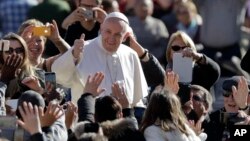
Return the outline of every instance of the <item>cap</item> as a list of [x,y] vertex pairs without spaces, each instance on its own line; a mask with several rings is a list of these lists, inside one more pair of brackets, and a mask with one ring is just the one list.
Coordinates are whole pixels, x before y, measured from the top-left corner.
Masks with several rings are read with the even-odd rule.
[[[238,84],[239,80],[240,82],[241,76],[233,76],[233,77],[226,79],[223,81],[222,88],[223,90],[228,92],[232,92],[232,86],[235,86],[237,89]],[[248,80],[247,79],[248,88],[250,88],[250,81]]]
[[113,13],[109,13],[104,20],[105,21],[110,18],[117,18],[122,20],[129,25],[129,20],[128,19],[123,13],[119,12],[111,12]]

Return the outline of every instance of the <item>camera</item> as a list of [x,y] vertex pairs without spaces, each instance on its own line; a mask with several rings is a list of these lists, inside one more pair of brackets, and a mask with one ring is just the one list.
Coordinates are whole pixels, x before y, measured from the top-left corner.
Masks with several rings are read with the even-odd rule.
[[84,12],[84,16],[87,20],[91,20],[95,18],[95,15],[93,10],[89,10],[87,8]]
[[9,40],[0,40],[0,51],[8,51],[9,49],[10,44]]

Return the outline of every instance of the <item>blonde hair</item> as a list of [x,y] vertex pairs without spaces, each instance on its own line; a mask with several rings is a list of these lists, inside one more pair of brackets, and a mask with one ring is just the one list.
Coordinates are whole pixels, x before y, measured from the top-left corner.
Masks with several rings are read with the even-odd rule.
[[184,43],[186,46],[190,47],[193,51],[197,52],[195,45],[193,41],[185,32],[181,31],[176,31],[178,32],[173,33],[170,38],[168,44],[166,52],[166,58],[168,63],[172,61],[171,54],[171,47],[173,42],[177,39],[181,39]]
[[34,19],[30,19],[25,21],[24,21],[19,28],[17,33],[19,34],[17,35],[21,35],[25,29],[26,28],[29,26],[33,25],[34,26],[45,26],[41,21]]

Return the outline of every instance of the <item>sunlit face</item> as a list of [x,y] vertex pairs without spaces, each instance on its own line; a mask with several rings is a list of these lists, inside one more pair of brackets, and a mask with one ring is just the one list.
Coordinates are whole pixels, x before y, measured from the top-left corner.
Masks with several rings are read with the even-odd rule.
[[239,108],[236,104],[232,94],[228,96],[229,97],[224,96],[224,106],[226,110],[226,112],[233,113],[237,112]]
[[10,40],[10,44],[9,51],[5,51],[3,54],[3,58],[5,62],[8,55],[10,55],[14,54],[19,55],[23,58],[24,58],[24,54],[25,50],[24,48],[18,40]]
[[102,43],[104,48],[109,52],[116,52],[118,48],[124,39],[125,37],[125,29],[126,23],[121,20],[112,18],[108,19],[101,25],[101,27]]
[[30,41],[27,42],[28,48],[28,52],[30,60],[31,59],[38,59],[40,56],[41,58],[45,48],[45,38],[41,36],[33,36],[31,40],[30,38]]
[[192,89],[191,91],[193,106],[195,113],[199,114],[200,115],[204,113],[205,113],[206,108],[204,107],[206,107],[205,104],[204,93],[202,91],[198,90],[196,90]]

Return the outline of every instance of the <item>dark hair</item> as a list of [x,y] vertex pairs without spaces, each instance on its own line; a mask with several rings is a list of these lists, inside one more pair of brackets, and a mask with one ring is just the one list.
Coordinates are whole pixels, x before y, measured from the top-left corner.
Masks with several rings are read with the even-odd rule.
[[101,97],[97,99],[96,98],[95,109],[95,121],[98,122],[102,122],[104,121],[117,119],[119,117],[117,117],[119,112],[122,112],[122,108],[120,104],[114,97],[110,96],[103,96],[105,97]]
[[109,141],[145,141],[145,139],[142,133],[142,132],[139,131],[137,125],[133,119],[131,118],[121,118],[119,119],[118,119],[111,121],[102,122],[101,124],[103,131],[104,135],[108,137]]
[[[21,107],[23,106],[23,102],[27,102],[28,103],[30,102],[33,106],[35,105],[39,107],[39,106],[41,107],[45,107],[45,102],[42,96],[40,96],[42,95],[32,90],[27,90],[29,91],[26,91],[23,93],[22,94],[18,100],[18,102],[17,106],[21,106]],[[17,107],[16,116],[17,114],[18,118],[22,118],[21,117],[20,113]]]

